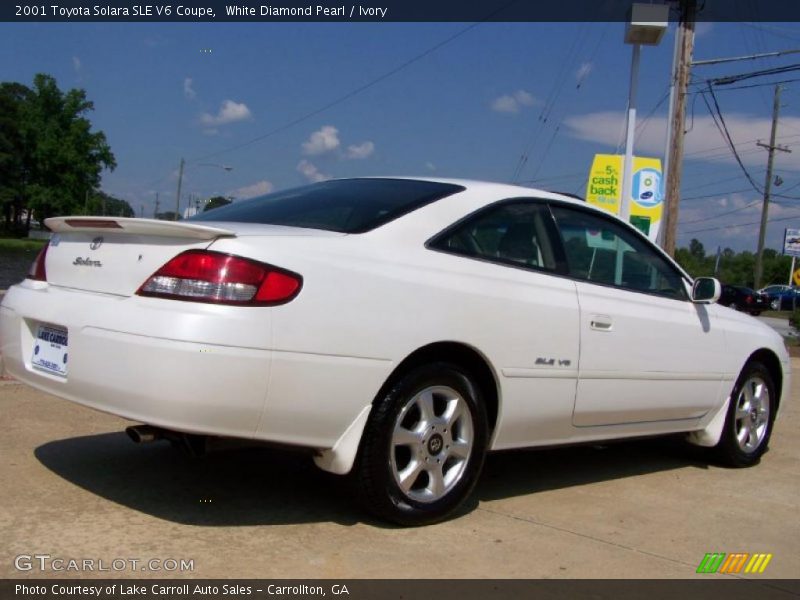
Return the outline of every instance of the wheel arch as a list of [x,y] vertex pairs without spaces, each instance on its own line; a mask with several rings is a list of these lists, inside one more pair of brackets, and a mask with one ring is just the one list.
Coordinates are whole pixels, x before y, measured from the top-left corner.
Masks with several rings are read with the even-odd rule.
[[435,362],[447,362],[460,366],[473,376],[480,389],[487,413],[490,445],[497,423],[500,407],[500,393],[498,379],[487,358],[475,348],[462,342],[442,341],[425,345],[415,350],[399,363],[387,378],[374,399],[373,403],[387,394],[396,380],[417,367]]
[[448,362],[464,368],[474,379],[479,388],[486,408],[489,429],[488,438],[490,447],[496,427],[500,408],[498,380],[486,357],[473,347],[459,342],[438,342],[425,345],[413,351],[396,366],[385,380],[370,404],[364,408],[346,431],[332,448],[318,450],[314,458],[315,464],[323,470],[340,475],[348,474],[353,467],[361,443],[362,437],[370,412],[376,401],[386,396],[395,382],[405,374],[420,366],[436,362]]
[[772,350],[765,348],[761,348],[751,354],[742,366],[742,370],[749,363],[755,361],[761,362],[767,369],[772,377],[775,386],[776,406],[776,413],[780,405],[784,381],[783,372],[780,361],[776,354]]
[[[731,398],[729,396],[715,413],[704,429],[688,433],[689,442],[698,446],[709,447],[715,446],[721,440]],[[767,348],[761,348],[750,354],[743,362],[736,377],[738,379],[747,365],[754,361],[760,362],[766,367],[772,378],[775,386],[776,404],[776,415],[779,409],[784,380],[780,360],[774,352]]]

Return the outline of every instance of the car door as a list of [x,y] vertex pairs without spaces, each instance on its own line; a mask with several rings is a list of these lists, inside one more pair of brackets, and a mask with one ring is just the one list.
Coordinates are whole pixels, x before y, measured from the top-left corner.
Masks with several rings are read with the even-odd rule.
[[552,204],[552,210],[565,252],[570,276],[575,279],[580,307],[580,351],[578,381],[572,424],[579,427],[694,419],[707,413],[718,402],[724,370],[724,334],[714,323],[713,308],[691,302],[684,277],[647,239],[601,213],[569,205]]
[[493,445],[497,449],[560,442],[573,434],[572,419],[578,370],[579,312],[575,283],[564,276],[566,267],[547,202],[531,199],[509,199],[494,204],[471,215],[439,235],[428,244],[429,248],[455,255],[445,266],[451,272],[464,270],[470,278],[466,288],[472,290],[461,298],[461,305],[471,302],[471,295],[486,296],[479,326],[474,329],[470,342],[488,356],[497,373],[503,400]]

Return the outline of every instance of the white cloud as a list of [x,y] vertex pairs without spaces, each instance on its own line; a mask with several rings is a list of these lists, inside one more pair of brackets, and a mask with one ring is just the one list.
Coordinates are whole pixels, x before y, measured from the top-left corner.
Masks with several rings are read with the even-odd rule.
[[249,108],[243,103],[238,103],[232,100],[224,100],[221,105],[220,109],[216,115],[212,115],[208,113],[203,113],[200,118],[201,122],[205,125],[210,126],[217,126],[250,119],[252,118],[252,114]]
[[432,172],[436,171],[437,169],[435,164],[429,161],[425,165],[428,170]]
[[193,88],[193,81],[191,77],[185,77],[183,84],[183,89],[185,97],[190,100],[195,98],[196,94]]
[[72,61],[73,67],[76,73],[80,73],[82,69],[82,63],[79,57],[76,56],[72,56]]
[[[725,146],[725,141],[710,116],[695,114],[694,122],[688,117],[686,124],[690,129],[685,137],[684,160],[718,163],[735,164],[735,158]],[[742,161],[749,166],[764,167],[767,154],[756,146],[756,140],[768,141],[770,133],[771,118],[730,112],[724,114],[727,126]],[[565,123],[568,133],[573,137],[607,146],[605,150],[613,150],[619,142],[625,116],[620,112],[598,112],[566,118]],[[635,150],[637,155],[663,157],[666,138],[666,116],[649,118],[643,127],[643,119],[639,119]],[[779,136],[778,143],[796,143],[798,136],[795,132],[800,131],[800,117],[788,116],[781,118],[780,125],[784,132],[785,142]],[[800,169],[800,152],[788,153],[776,153],[776,168]]]
[[369,141],[366,141],[358,145],[350,145],[345,156],[349,159],[365,159],[373,154],[375,147],[373,142]]
[[533,106],[537,102],[533,95],[526,91],[522,90],[518,90],[512,94],[507,95],[503,95],[493,100],[491,107],[496,112],[516,114],[523,108]]
[[296,167],[297,171],[304,175],[310,182],[317,182],[324,181],[331,178],[329,176],[322,173],[319,170],[315,165],[306,159],[302,159]]
[[585,62],[580,65],[576,72],[575,76],[578,87],[582,84],[586,77],[590,74],[593,69],[593,63],[589,62]]
[[274,189],[274,185],[269,180],[262,180],[253,184],[235,189],[228,194],[229,195],[237,199],[246,199],[262,195],[267,194]]
[[302,143],[302,147],[304,154],[312,156],[322,154],[336,150],[340,145],[340,141],[338,135],[338,130],[335,126],[325,125],[319,130],[312,133],[307,141]]

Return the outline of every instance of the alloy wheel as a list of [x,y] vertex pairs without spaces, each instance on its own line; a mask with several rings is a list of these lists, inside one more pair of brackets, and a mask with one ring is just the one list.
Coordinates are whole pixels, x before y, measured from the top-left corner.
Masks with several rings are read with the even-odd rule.
[[734,426],[736,439],[740,449],[748,454],[757,450],[763,442],[768,431],[770,419],[770,391],[764,380],[759,376],[754,374],[746,380],[737,397],[734,418]]
[[472,416],[468,404],[459,392],[448,386],[429,386],[415,394],[403,407],[397,417],[390,441],[390,463],[395,482],[408,498],[421,503],[435,502],[448,494],[463,477],[472,454],[475,438]]

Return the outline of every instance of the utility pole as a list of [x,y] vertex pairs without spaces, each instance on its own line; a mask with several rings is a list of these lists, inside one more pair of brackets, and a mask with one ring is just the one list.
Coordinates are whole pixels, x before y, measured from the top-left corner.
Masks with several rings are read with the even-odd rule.
[[768,215],[768,211],[773,171],[773,163],[775,150],[779,150],[785,152],[792,152],[787,148],[775,145],[780,103],[781,86],[776,84],[774,95],[773,112],[770,141],[769,146],[758,141],[757,145],[768,149],[768,157],[761,220],[755,266],[754,281],[755,290],[761,288],[761,280],[763,273],[763,253]]
[[677,94],[670,116],[670,130],[669,151],[667,159],[668,169],[665,191],[665,203],[666,217],[663,248],[670,256],[674,256],[677,234],[685,127],[685,116],[687,93],[694,43],[696,0],[681,0],[681,17],[677,34],[680,38],[675,79]]
[[159,194],[157,191],[156,196],[154,214],[154,216],[153,214],[154,219],[158,218],[158,214],[160,203],[159,198]]
[[180,209],[181,187],[182,185],[182,179],[185,162],[183,158],[181,158],[179,170],[176,198],[175,218],[176,222],[179,219]]

